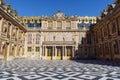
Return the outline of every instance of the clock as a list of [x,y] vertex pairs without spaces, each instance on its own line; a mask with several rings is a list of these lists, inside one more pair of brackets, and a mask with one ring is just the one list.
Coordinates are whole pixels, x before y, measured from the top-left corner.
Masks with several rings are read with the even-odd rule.
[[57,17],[62,17],[62,13],[57,13]]

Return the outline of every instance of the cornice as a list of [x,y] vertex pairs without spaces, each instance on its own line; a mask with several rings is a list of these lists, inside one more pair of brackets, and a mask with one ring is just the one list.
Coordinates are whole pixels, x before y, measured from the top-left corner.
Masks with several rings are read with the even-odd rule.
[[[21,27],[25,32],[26,30],[27,29],[23,26],[25,25],[21,25],[23,24],[16,19],[16,18],[12,16],[3,9],[0,7],[0,11],[1,15],[2,15],[6,18],[5,19],[11,20],[14,24],[19,25],[20,29]],[[15,22],[14,23],[14,21],[15,21]]]

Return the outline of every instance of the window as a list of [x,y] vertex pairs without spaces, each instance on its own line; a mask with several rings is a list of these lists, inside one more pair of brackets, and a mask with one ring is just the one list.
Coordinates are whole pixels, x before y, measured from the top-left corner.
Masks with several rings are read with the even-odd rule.
[[82,20],[82,24],[83,23],[86,21]]
[[72,49],[71,48],[67,48],[67,56],[71,56],[72,55],[71,51],[72,53]]
[[112,33],[115,33],[116,31],[116,24],[115,23],[116,22],[112,23],[112,27],[111,30],[112,28]]
[[119,50],[118,43],[119,42],[115,41],[113,47],[114,45],[114,53],[117,54],[119,53]]
[[40,35],[38,34],[36,34],[36,44],[40,44]]
[[118,22],[118,28],[120,33],[120,18],[119,16],[118,20],[117,24]]
[[107,33],[108,29],[107,26],[104,26],[104,31],[103,29],[104,33],[104,37],[108,36],[107,35]]
[[27,51],[30,52],[32,51],[32,48],[30,47],[29,46]]
[[53,27],[53,25],[52,21],[48,21],[48,27]]
[[85,35],[87,35],[87,44],[91,44],[91,34],[89,33]]
[[80,30],[81,29],[86,25],[79,23],[78,23],[77,26]]
[[7,31],[7,25],[8,27],[7,23],[4,23],[3,26],[2,30],[5,34]]
[[7,34],[9,35],[10,33],[10,29],[11,25],[12,24],[8,23],[8,30]]
[[40,48],[38,47],[36,47],[36,52],[39,52],[40,50]]
[[53,41],[53,34],[49,32],[48,34],[47,32],[46,39],[48,41]]
[[108,38],[110,35],[110,28],[108,23],[107,25],[107,30]]
[[52,56],[52,49],[53,48],[49,47],[47,49],[47,56]]
[[71,27],[71,23],[72,22],[68,21],[66,23],[66,28],[67,28]]
[[57,48],[57,56],[61,56],[62,54],[62,48]]
[[32,44],[32,34],[28,34],[28,44]]
[[70,33],[66,33],[65,36],[65,41],[72,41],[72,34]]
[[109,48],[107,43],[105,43],[105,47],[106,51],[105,49],[105,54],[109,54],[108,49]]
[[53,25],[52,21],[48,21],[48,29],[52,29]]
[[61,29],[62,27],[62,22],[60,21],[57,22],[57,27]]

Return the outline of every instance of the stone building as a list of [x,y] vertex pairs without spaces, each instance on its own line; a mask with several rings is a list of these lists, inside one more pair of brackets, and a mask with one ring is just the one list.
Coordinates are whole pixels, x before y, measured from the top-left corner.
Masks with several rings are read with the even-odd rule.
[[63,13],[60,11],[56,12],[53,16],[49,16],[27,17],[22,17],[18,16],[17,11],[12,9],[10,5],[2,1],[4,0],[0,0],[0,57],[3,59],[8,60],[21,57],[33,58],[35,59],[37,58],[42,59],[53,60],[53,59],[57,60],[61,60],[65,59],[68,60],[74,58],[74,56],[78,54],[78,45],[82,43],[81,42],[82,38],[85,37],[86,33],[90,28],[90,25],[96,23],[96,17],[90,17],[86,16],[84,17],[73,15],[75,16],[67,16]]
[[64,60],[62,59],[68,60],[74,58],[75,56],[79,56],[82,58],[95,58],[105,60],[119,60],[120,58],[120,0],[115,0],[115,3],[111,4],[108,5],[107,9],[106,9],[102,12],[100,17],[91,17],[85,16],[83,17],[75,15],[73,16],[68,16],[62,12],[60,11],[57,12],[51,16],[25,17],[18,16],[17,11],[11,9],[10,5],[3,2],[3,0],[0,0],[0,58],[7,60],[23,57],[36,59],[36,58],[40,59],[53,60]]
[[97,23],[93,26],[92,27],[92,32],[90,33],[94,34],[93,38],[94,42],[92,45],[94,45],[94,48],[93,46],[95,53],[97,59],[106,60],[110,60],[115,61],[116,59],[116,61],[120,60],[120,0],[115,0],[115,3],[111,4],[108,4],[108,7],[102,12],[100,17],[97,18]]
[[11,9],[10,5],[3,2],[3,0],[0,0],[0,58],[6,60],[8,60],[9,58],[9,60],[14,58],[21,57],[24,55],[24,33],[26,32],[26,28],[25,30],[24,26],[20,20],[18,14],[17,16],[17,12],[15,10]]
[[27,57],[33,58],[37,58],[51,60],[64,60],[62,59],[68,60],[74,58],[74,57],[78,51],[78,44],[81,44],[81,41],[83,37],[85,37],[87,31],[88,31],[91,24],[95,24],[96,22],[96,17],[89,17],[71,16],[67,16],[63,13],[61,11],[57,11],[53,16],[49,16],[31,17],[23,17],[21,18],[24,24],[27,29],[27,32],[25,34],[25,52]]

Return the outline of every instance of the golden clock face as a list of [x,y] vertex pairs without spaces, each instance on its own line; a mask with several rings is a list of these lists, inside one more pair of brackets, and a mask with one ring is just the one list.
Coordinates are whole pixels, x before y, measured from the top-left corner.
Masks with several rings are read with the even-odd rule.
[[62,15],[63,14],[59,13],[58,12],[57,17],[62,17]]

